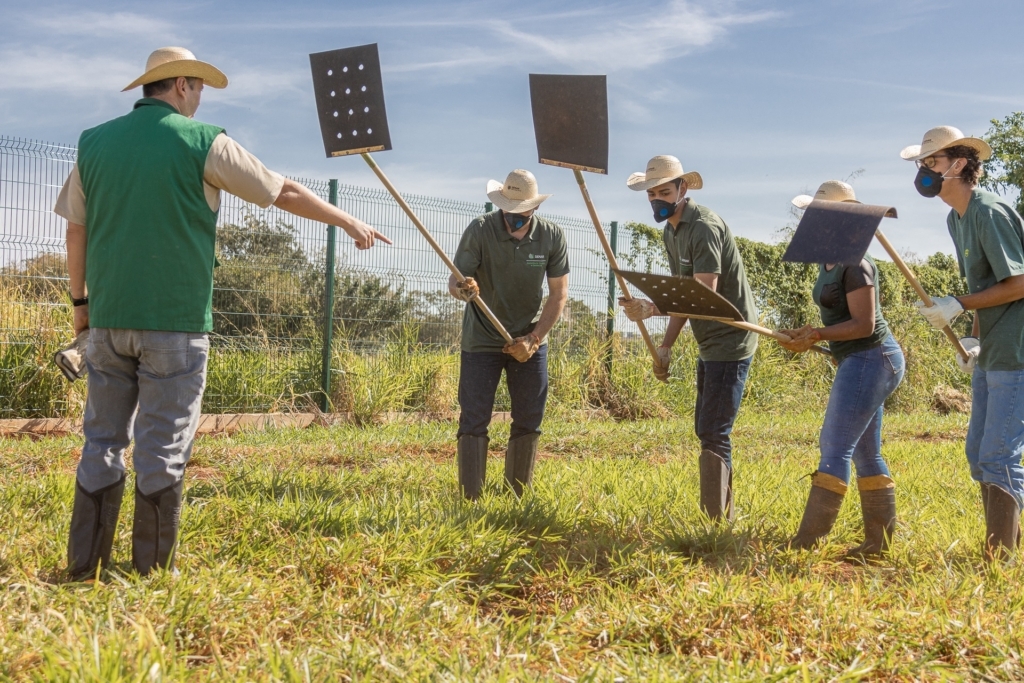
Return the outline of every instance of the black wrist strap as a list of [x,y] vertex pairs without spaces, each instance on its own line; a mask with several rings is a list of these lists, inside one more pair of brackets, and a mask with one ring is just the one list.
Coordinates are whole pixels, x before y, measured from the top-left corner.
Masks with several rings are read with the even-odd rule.
[[78,306],[88,305],[89,301],[88,296],[81,298],[77,298],[71,297],[71,301],[74,307],[80,307]]

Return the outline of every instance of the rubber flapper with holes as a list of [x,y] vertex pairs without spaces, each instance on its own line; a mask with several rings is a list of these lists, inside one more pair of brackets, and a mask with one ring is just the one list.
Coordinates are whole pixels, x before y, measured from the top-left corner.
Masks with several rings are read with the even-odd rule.
[[[369,154],[373,151],[383,151],[392,149],[386,114],[378,49],[376,44],[360,46],[310,54],[310,60],[318,112],[327,157],[360,154],[398,204],[460,283],[466,279],[436,241],[419,218]],[[479,296],[472,300],[507,342],[513,343],[512,336]]]

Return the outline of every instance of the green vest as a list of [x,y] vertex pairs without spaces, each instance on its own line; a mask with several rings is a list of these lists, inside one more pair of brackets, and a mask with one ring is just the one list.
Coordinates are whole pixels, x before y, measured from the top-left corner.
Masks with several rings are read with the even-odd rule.
[[[852,319],[843,279],[846,268],[843,264],[836,264],[831,271],[827,270],[824,264],[820,264],[818,277],[813,288],[812,297],[819,309],[823,327],[837,325]],[[827,342],[834,359],[838,363],[850,354],[879,346],[889,335],[888,324],[883,314],[880,301],[879,274],[877,265],[871,256],[865,254],[864,258],[873,268],[873,285],[875,292],[875,320],[872,335],[858,339]]]
[[86,280],[90,302],[90,327],[195,332],[212,331],[212,297],[217,215],[206,202],[203,179],[206,159],[214,140],[224,129],[183,117],[170,104],[149,97],[136,102],[133,112],[81,133],[77,160],[86,200],[87,216]]

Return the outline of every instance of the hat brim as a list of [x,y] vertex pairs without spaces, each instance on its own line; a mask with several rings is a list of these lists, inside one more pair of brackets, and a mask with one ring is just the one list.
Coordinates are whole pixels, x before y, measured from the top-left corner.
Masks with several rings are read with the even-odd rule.
[[703,185],[703,181],[701,176],[697,171],[692,171],[669,177],[648,179],[645,173],[639,172],[631,174],[627,180],[627,187],[632,190],[637,191],[645,191],[652,188],[669,182],[678,178],[682,178],[687,185],[687,189],[696,190],[702,189]]
[[503,211],[513,213],[519,213],[531,210],[536,208],[552,195],[550,194],[539,194],[532,198],[524,200],[519,200],[511,199],[503,195],[501,191],[504,185],[498,181],[493,179],[488,181],[486,194],[488,198],[495,206]]
[[[816,200],[814,197],[810,195],[799,195],[790,202],[797,208],[804,209],[812,202]],[[861,202],[855,199],[848,199],[846,200],[837,200],[843,203],[855,203],[860,204]],[[826,200],[818,200],[821,201],[828,201]]]
[[966,137],[954,140],[940,147],[926,151],[923,150],[922,145],[912,145],[905,148],[900,152],[900,156],[905,160],[916,161],[929,157],[942,150],[957,146],[966,146],[976,150],[980,160],[984,161],[990,159],[992,155],[992,150],[989,144],[985,141],[981,139],[972,137]]
[[227,87],[228,80],[225,74],[211,64],[196,60],[177,60],[162,64],[148,71],[123,89],[122,93],[140,86],[169,78],[183,77],[203,79],[204,84],[213,88],[222,89]]

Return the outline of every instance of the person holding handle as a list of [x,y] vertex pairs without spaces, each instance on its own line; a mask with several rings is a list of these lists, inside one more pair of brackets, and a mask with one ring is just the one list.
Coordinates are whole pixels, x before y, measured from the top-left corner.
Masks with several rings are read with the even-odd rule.
[[918,304],[918,311],[933,326],[941,330],[966,310],[975,311],[971,336],[960,340],[970,356],[965,360],[957,356],[959,369],[971,374],[972,408],[965,448],[972,478],[979,483],[985,518],[985,556],[988,560],[1007,559],[1016,554],[1020,535],[1019,518],[1024,499],[1024,468],[1020,462],[1024,446],[1024,222],[1013,206],[995,194],[976,188],[983,171],[982,162],[990,158],[993,150],[983,139],[965,136],[958,128],[942,125],[926,132],[920,145],[904,147],[900,157],[916,163],[918,170],[914,183],[922,197],[939,198],[952,209],[947,216],[947,228],[954,244],[961,275],[967,279],[968,295],[936,297],[933,308]]
[[[837,367],[819,439],[820,463],[812,478],[811,488],[798,532],[790,542],[792,548],[810,549],[830,532],[835,523],[851,477],[851,462],[855,466],[864,526],[864,542],[850,551],[850,556],[870,556],[887,552],[896,524],[895,484],[881,453],[881,437],[884,402],[900,384],[905,372],[905,361],[901,348],[891,334],[880,305],[878,268],[871,256],[865,255],[858,264],[821,264],[812,294],[823,324],[819,327],[805,326],[797,330],[781,330],[794,341],[778,343],[792,352],[803,353],[818,341],[827,341]],[[805,209],[813,200],[857,202],[853,188],[847,183],[830,179],[820,186],[814,196],[801,195],[791,201],[798,209]]]

